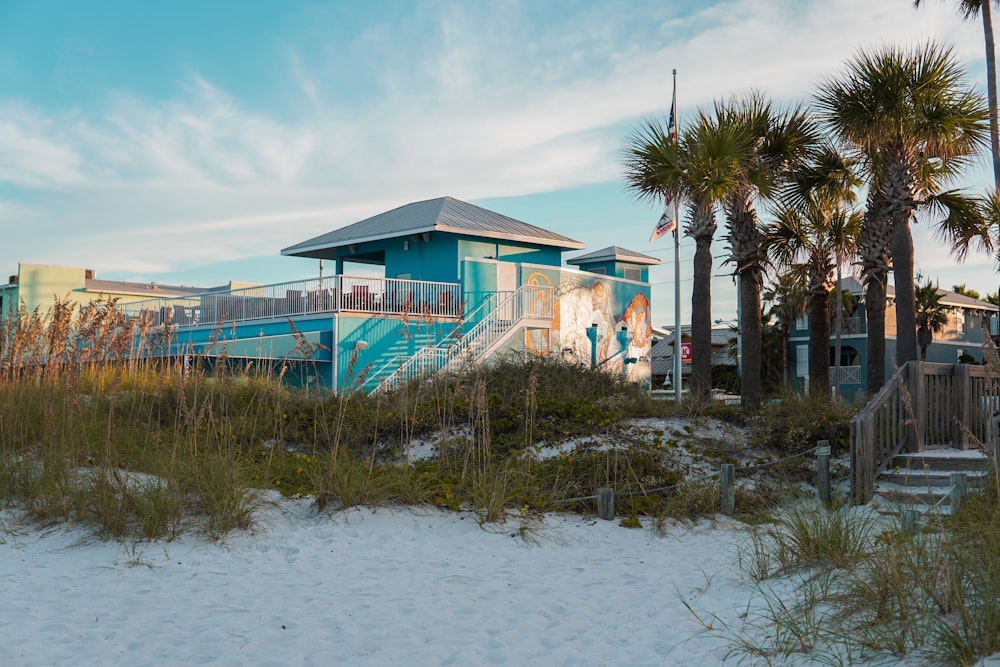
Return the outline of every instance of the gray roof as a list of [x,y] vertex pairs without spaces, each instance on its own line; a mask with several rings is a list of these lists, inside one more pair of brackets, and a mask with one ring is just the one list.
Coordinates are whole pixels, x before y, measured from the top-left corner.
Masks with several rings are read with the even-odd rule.
[[605,261],[612,261],[627,262],[637,264],[656,265],[661,264],[661,260],[641,253],[616,246],[612,246],[598,250],[566,260],[568,264],[573,264],[578,265],[586,263]]
[[[712,346],[714,350],[711,356],[711,365],[735,365],[736,360],[730,352],[729,344],[736,336],[736,332],[730,327],[716,327],[711,330]],[[650,353],[651,371],[653,375],[666,375],[672,369],[674,348],[673,343],[673,336],[671,332],[667,337],[655,342],[652,347]],[[682,331],[682,341],[690,335],[690,326],[683,326]],[[690,364],[682,364],[682,374],[687,376],[690,372]]]
[[210,290],[207,288],[158,284],[154,282],[148,283],[108,280],[87,278],[84,284],[86,291],[110,294],[144,295],[150,298],[160,298],[189,296],[203,293]]
[[570,249],[582,249],[585,245],[572,239],[450,197],[443,197],[408,204],[332,231],[283,249],[281,255],[312,257],[328,257],[330,250],[348,245],[434,231],[507,240]]
[[[940,303],[945,305],[992,312],[1000,311],[998,306],[944,289],[938,288],[937,293],[940,297]],[[843,290],[859,295],[862,295],[862,284],[858,279],[852,276],[842,278]],[[887,297],[895,297],[895,290],[893,285],[887,285]]]

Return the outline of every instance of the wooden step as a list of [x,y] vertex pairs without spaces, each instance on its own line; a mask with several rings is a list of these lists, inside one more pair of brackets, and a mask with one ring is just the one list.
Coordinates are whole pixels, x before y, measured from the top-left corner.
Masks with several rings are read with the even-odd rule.
[[954,472],[965,472],[970,489],[982,489],[989,474],[986,470],[955,470],[917,469],[895,468],[887,471],[877,478],[880,483],[887,483],[905,486],[949,487],[951,483],[950,478]]
[[950,493],[952,484],[950,476],[954,473],[965,473],[968,492],[984,488],[993,465],[989,457],[978,451],[940,448],[917,453],[900,454],[894,457],[890,467],[877,478],[875,492],[883,502],[885,508],[882,513],[896,514],[905,509],[913,509],[924,515],[946,515],[952,512]]
[[977,450],[937,449],[916,453],[905,453],[896,455],[890,465],[889,470],[903,470],[918,471],[929,470],[955,472],[990,471],[992,467],[990,459],[983,453]]

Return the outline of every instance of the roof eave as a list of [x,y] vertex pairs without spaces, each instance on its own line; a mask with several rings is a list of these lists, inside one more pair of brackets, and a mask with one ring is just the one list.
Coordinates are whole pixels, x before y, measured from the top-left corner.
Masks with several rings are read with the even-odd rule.
[[566,249],[581,249],[585,247],[583,243],[570,239],[547,239],[508,233],[481,231],[443,225],[434,225],[408,230],[404,233],[398,233],[374,235],[329,243],[312,243],[298,244],[281,250],[280,255],[318,258],[317,253],[351,245],[406,237],[427,232],[441,232],[467,236],[484,237],[515,241],[537,245],[553,246]]

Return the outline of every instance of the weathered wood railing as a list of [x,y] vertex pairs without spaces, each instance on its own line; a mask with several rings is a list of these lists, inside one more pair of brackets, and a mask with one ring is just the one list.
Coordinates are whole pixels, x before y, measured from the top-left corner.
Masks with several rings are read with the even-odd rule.
[[886,470],[895,455],[901,452],[921,452],[928,446],[943,445],[964,449],[975,443],[994,448],[997,436],[996,414],[1000,409],[1000,378],[989,377],[984,366],[919,362],[907,362],[852,420],[850,425],[851,449],[852,494],[856,503],[866,503],[873,498],[876,477]]

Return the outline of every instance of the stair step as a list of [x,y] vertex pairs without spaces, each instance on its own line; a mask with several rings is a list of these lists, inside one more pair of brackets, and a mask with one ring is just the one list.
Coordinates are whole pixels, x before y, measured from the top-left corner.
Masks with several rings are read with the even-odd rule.
[[924,503],[914,503],[902,504],[879,497],[874,501],[878,503],[875,509],[878,513],[887,516],[900,516],[903,510],[912,510],[918,512],[921,517],[936,516],[950,516],[952,512],[951,504],[932,505]]
[[991,460],[984,453],[974,450],[943,449],[939,450],[931,450],[918,453],[904,453],[895,455],[889,469],[917,471],[929,470],[959,472],[980,471],[989,471],[992,466]]
[[[948,470],[896,469],[889,469],[879,477],[879,481],[902,486],[917,486],[948,487],[952,484],[950,478],[953,471]],[[957,472],[965,472],[969,488],[981,488],[990,473],[984,470],[962,470]]]

